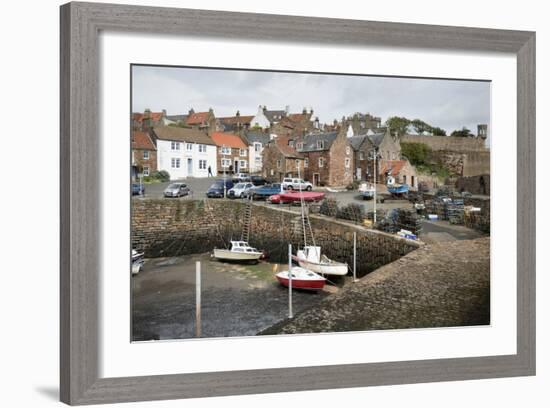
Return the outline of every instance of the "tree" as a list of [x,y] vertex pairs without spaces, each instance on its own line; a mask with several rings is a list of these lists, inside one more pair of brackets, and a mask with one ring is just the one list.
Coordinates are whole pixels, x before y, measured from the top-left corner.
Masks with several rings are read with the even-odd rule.
[[466,127],[462,127],[462,129],[453,131],[451,134],[451,136],[458,137],[474,137],[474,136],[471,131],[467,128]]
[[447,136],[446,132],[444,129],[437,127],[433,127],[431,130],[433,136]]
[[416,166],[423,165],[427,165],[430,157],[431,149],[427,144],[422,143],[406,142],[401,142],[401,154],[409,160],[411,164]]
[[425,133],[426,132],[431,132],[432,128],[429,124],[419,119],[415,119],[410,122],[410,123],[415,131],[417,133],[421,135]]
[[402,117],[393,116],[386,120],[386,124],[389,128],[392,134],[392,135],[397,133],[398,137],[400,138],[407,133],[411,122],[408,118]]

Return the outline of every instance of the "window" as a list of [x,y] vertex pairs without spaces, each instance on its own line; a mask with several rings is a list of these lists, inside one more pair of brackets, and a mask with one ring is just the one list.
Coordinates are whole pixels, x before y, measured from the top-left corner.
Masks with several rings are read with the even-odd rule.
[[193,149],[193,144],[189,143],[187,143],[186,146],[186,150],[188,151],[192,151]]
[[231,153],[231,148],[227,147],[221,147],[220,150],[221,150],[221,154],[224,155],[230,155]]
[[149,158],[149,152],[148,150],[144,150],[143,153],[143,159],[148,160]]
[[303,142],[300,142],[296,144],[296,149],[298,150],[302,150],[303,148]]
[[199,144],[198,147],[200,153],[206,153],[207,149],[207,146],[203,144]]
[[276,163],[277,163],[277,168],[280,169],[281,167],[281,161],[279,158]]
[[207,166],[207,161],[205,160],[199,160],[199,169],[202,170],[206,170]]
[[178,158],[172,158],[171,161],[171,167],[174,168],[180,168],[180,159]]
[[300,168],[299,167],[300,162],[298,158],[297,160],[296,158],[295,163],[296,168]]
[[255,162],[256,164],[260,164],[261,166],[262,159],[261,161],[261,157],[255,157]]
[[171,142],[171,150],[180,150],[180,143],[178,142]]
[[307,158],[305,158],[304,161],[304,168],[307,168],[309,163],[309,159]]
[[350,153],[350,147],[348,146],[346,146],[346,155],[349,155]]
[[290,147],[294,147],[294,140],[290,139],[288,142],[288,144]]
[[365,158],[364,152],[360,152],[359,154],[359,158],[360,160],[364,160]]
[[318,140],[317,143],[317,148],[320,149],[324,149],[324,141],[322,140]]
[[228,168],[231,164],[231,160],[229,159],[222,159],[221,162],[222,167],[224,168]]
[[261,143],[254,143],[254,148],[255,152],[259,153],[260,151],[261,153],[261,145],[262,147]]
[[350,160],[351,159],[347,158],[345,160],[345,168],[349,168],[350,166]]
[[150,175],[149,166],[143,166],[143,176],[148,176]]
[[246,149],[241,149],[243,148],[239,149],[239,154],[241,157],[245,157],[246,155]]
[[387,159],[390,160],[391,160],[390,151],[387,151]]
[[247,161],[245,160],[240,160],[239,165],[240,168],[247,168]]
[[405,175],[403,175],[403,184],[406,184],[407,182],[407,176]]
[[396,160],[396,153],[394,152],[390,153],[392,154],[392,160]]
[[318,162],[318,166],[320,167],[324,167],[324,158],[320,157],[322,158],[319,158]]

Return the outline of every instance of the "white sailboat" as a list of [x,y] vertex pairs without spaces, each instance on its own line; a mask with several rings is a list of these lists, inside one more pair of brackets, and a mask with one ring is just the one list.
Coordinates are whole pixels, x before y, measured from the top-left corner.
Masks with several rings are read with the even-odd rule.
[[[346,275],[348,271],[348,267],[347,263],[336,262],[321,253],[321,247],[316,245],[308,215],[306,213],[304,207],[304,201],[302,197],[301,204],[301,210],[304,245],[303,250],[298,250],[296,255],[292,258],[304,269],[324,275],[336,275],[341,276]],[[307,240],[307,234],[308,230],[310,235],[312,245],[308,245]],[[298,179],[300,176],[298,168]]]

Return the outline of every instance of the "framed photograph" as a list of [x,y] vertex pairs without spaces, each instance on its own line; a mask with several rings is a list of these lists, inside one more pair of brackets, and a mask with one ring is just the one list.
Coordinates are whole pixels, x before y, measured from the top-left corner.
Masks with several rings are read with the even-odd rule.
[[262,393],[532,375],[535,371],[535,34],[531,32],[71,2],[61,8],[61,400],[72,405]]

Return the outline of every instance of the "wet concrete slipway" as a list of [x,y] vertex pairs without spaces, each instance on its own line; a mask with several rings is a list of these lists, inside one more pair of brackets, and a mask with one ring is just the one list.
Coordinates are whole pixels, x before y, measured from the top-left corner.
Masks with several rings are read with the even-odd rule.
[[[213,259],[208,253],[180,257],[147,259],[143,269],[139,274],[132,277],[132,329],[134,341],[195,338],[195,261],[201,261],[202,279],[201,337],[227,337],[255,335],[288,317],[288,289],[281,286],[276,280],[274,276],[277,271],[285,270],[289,266],[263,262],[254,265],[248,264],[222,263]],[[315,306],[324,298],[338,290],[334,285],[318,292],[293,291],[293,312],[297,313]]]

